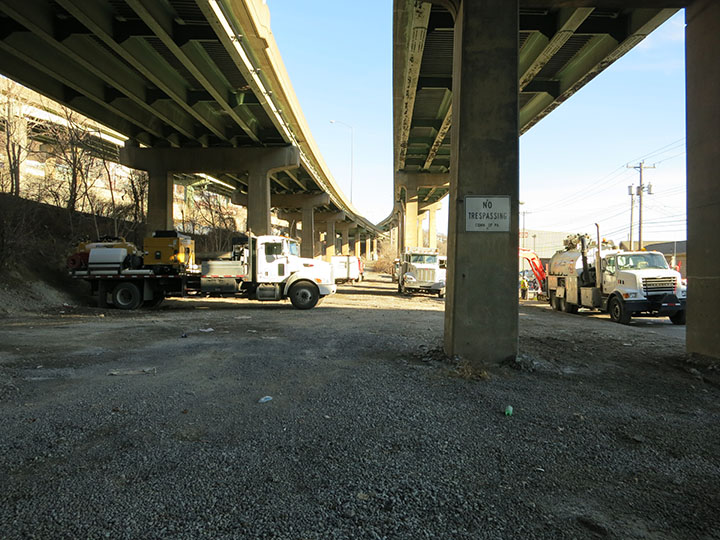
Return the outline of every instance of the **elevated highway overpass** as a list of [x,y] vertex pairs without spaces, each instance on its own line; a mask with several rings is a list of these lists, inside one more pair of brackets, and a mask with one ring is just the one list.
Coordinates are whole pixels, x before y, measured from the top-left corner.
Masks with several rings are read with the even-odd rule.
[[[206,173],[212,182],[212,189],[248,207],[248,227],[257,234],[269,233],[271,207],[293,220],[302,222],[303,255],[313,256],[317,229],[324,229],[327,239],[342,238],[341,249],[347,253],[351,235],[358,250],[362,238],[368,245],[381,231],[357,212],[335,182],[310,133],[271,32],[269,10],[261,0],[170,0],[161,2],[138,0],[0,0],[0,71],[8,77],[112,129],[129,139],[120,154],[123,164],[150,172],[148,223],[151,230],[173,228],[172,185],[189,173]],[[326,257],[334,254],[335,241],[326,241]]]
[[720,143],[720,63],[707,61],[712,51],[720,50],[720,2],[711,0],[394,0],[394,211],[380,224],[396,240],[398,249],[423,244],[421,221],[429,212],[431,232],[439,200],[448,196],[448,281],[445,320],[445,352],[479,362],[501,360],[518,354],[517,288],[519,165],[519,137],[638,43],[681,8],[686,8],[689,295],[687,348],[690,353],[720,357],[720,251],[711,231],[720,227],[720,199],[715,163]]
[[[401,245],[418,244],[417,216],[449,195],[449,261],[444,350],[480,362],[517,355],[518,136],[543,118],[680,8],[687,8],[688,273],[690,281],[687,351],[720,358],[720,251],[712,233],[720,227],[720,202],[715,163],[720,141],[720,63],[707,61],[720,47],[720,1],[707,0],[394,0],[394,125],[395,211],[383,225],[396,224]],[[214,174],[236,202],[247,203],[249,227],[258,234],[269,230],[272,206],[304,219],[304,249],[312,249],[315,217],[322,213],[333,238],[337,227],[354,228],[372,236],[379,231],[353,208],[335,184],[310,135],[270,32],[266,6],[258,0],[166,0],[158,3],[139,0],[0,0],[0,69],[4,74],[126,135],[131,141],[122,153],[125,164],[148,169],[151,180],[151,227],[170,227],[173,173],[202,172]],[[503,209],[492,223],[480,223],[478,209],[492,203]]]

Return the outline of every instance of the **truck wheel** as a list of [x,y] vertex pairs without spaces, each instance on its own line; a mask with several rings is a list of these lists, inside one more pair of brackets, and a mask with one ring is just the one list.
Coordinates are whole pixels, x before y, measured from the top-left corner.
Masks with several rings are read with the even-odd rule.
[[318,303],[319,297],[319,290],[313,285],[307,282],[295,283],[290,289],[289,296],[292,304],[295,308],[304,310],[313,308]]
[[672,323],[676,325],[685,325],[686,323],[686,312],[685,310],[681,310],[669,317]]
[[565,304],[565,299],[560,297],[556,297],[555,299],[556,303],[555,308],[557,311],[561,311],[564,312],[566,303]]
[[578,312],[578,308],[577,304],[568,303],[566,299],[564,302],[563,311],[566,313],[576,314]]
[[609,314],[612,321],[622,324],[629,324],[631,319],[631,315],[626,309],[623,303],[616,297],[611,299],[609,303],[608,310]]
[[443,290],[439,291],[438,290],[437,296],[438,294],[438,298],[444,298],[445,294],[445,291],[441,291]]
[[113,303],[117,308],[127,310],[133,310],[138,308],[142,302],[142,295],[139,288],[133,282],[124,282],[117,285],[114,289],[112,295],[112,299]]

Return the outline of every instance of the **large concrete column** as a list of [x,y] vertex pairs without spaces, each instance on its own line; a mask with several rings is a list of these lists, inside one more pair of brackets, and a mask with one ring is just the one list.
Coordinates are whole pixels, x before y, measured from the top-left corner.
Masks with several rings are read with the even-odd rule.
[[429,226],[428,224],[428,247],[435,249],[437,248],[437,237],[436,216],[437,208],[433,208],[428,211]]
[[301,251],[301,257],[312,258],[314,257],[314,240],[315,236],[314,213],[314,207],[309,205],[302,208],[302,228]]
[[337,228],[341,236],[341,255],[349,255],[349,233],[350,223],[338,223]]
[[[518,123],[518,0],[464,0],[459,6],[454,31],[452,153],[449,210],[448,280],[445,319],[444,349],[448,355],[459,355],[475,365],[516,356],[518,343],[517,281],[519,164]],[[467,197],[485,196],[509,202],[505,229],[498,232],[466,230],[467,220],[474,221],[478,216],[467,212]],[[478,200],[471,200],[470,210]]]
[[325,261],[330,262],[332,257],[335,255],[336,237],[336,232],[335,221],[326,221],[326,230],[325,253]]
[[377,238],[373,236],[372,243],[371,254],[372,260],[376,260],[378,259],[377,246]]
[[354,240],[354,256],[356,257],[360,257],[361,255],[361,244],[360,229],[356,227],[355,231]]
[[687,184],[688,250],[687,273],[689,285],[688,298],[686,345],[688,352],[720,359],[720,252],[717,248],[717,232],[720,228],[720,184],[717,173],[717,161],[720,144],[720,107],[717,100],[720,95],[720,64],[708,57],[709,52],[720,50],[720,4],[715,0],[695,0],[686,10],[686,98],[687,126]]
[[428,213],[427,211],[422,211],[424,212],[419,213],[417,223],[417,237],[418,241],[417,246],[420,247],[425,247],[424,236],[424,222],[426,217]]
[[271,233],[271,216],[270,181],[267,171],[259,169],[249,170],[248,185],[248,193],[247,216],[248,230],[257,235],[266,235]]
[[404,225],[404,248],[419,246],[419,240],[417,235],[418,207],[417,187],[414,181],[410,178],[405,186],[406,191]]
[[164,169],[156,170],[148,170],[149,181],[148,192],[147,235],[157,230],[174,230],[173,209],[173,174]]
[[368,261],[372,260],[371,255],[371,248],[372,240],[369,234],[367,236],[366,234],[365,247],[365,257]]

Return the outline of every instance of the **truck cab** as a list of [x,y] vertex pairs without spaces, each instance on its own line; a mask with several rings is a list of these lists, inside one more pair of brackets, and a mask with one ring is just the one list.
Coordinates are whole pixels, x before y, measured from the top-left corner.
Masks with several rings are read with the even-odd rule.
[[401,294],[408,294],[412,292],[421,292],[437,294],[439,298],[443,298],[445,294],[445,272],[440,270],[438,249],[430,248],[407,248],[403,256],[399,271],[398,290]]
[[618,252],[605,255],[601,261],[602,281],[602,294],[606,308],[615,322],[627,322],[635,314],[649,314],[659,316],[668,315],[673,323],[679,324],[684,321],[687,288],[679,273],[669,268],[663,253],[648,251]]

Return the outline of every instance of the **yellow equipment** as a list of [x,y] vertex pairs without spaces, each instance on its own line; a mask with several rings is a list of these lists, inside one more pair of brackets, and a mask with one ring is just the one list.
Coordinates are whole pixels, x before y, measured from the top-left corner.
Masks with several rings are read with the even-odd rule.
[[152,237],[146,237],[144,240],[144,249],[146,253],[144,260],[145,266],[168,266],[178,270],[183,270],[195,264],[195,243],[193,239],[187,235],[173,231],[155,231]]

